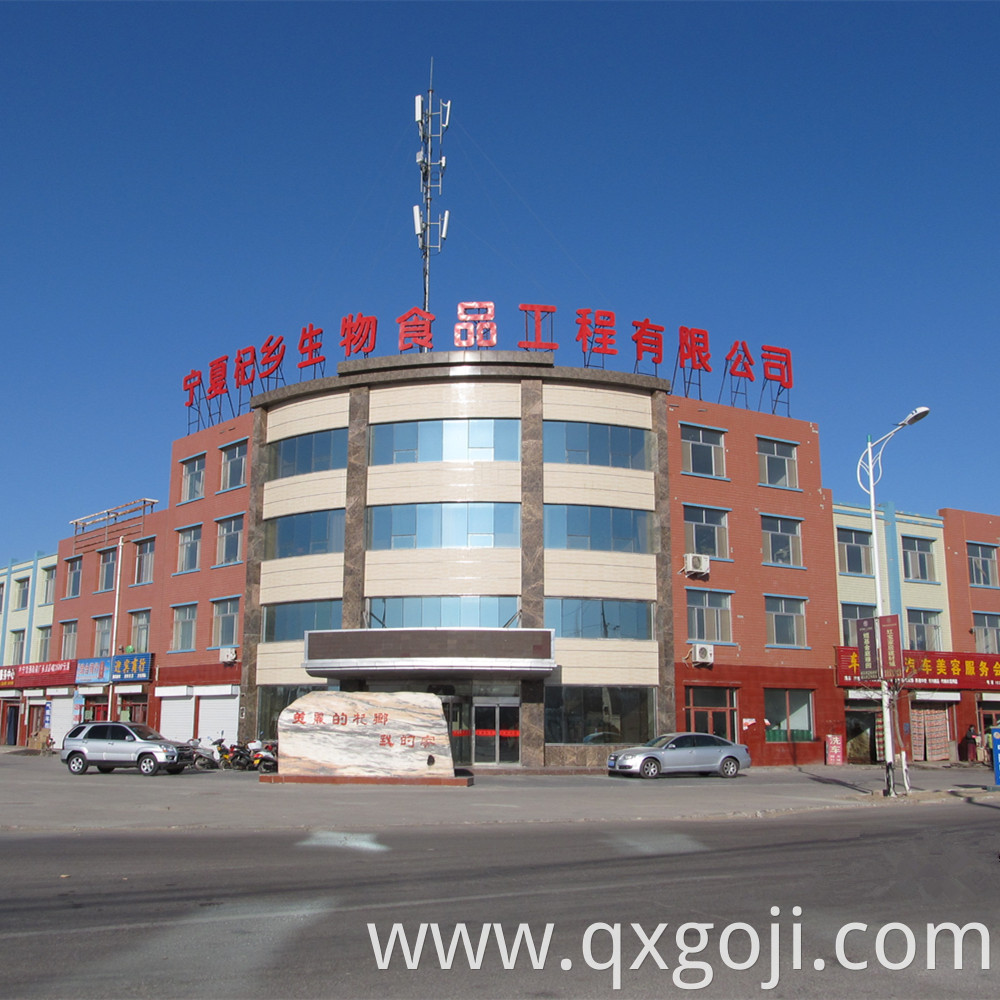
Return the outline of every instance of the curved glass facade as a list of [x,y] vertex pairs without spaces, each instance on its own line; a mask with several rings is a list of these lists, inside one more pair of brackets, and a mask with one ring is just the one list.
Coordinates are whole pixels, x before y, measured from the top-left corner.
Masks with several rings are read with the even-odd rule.
[[612,551],[652,554],[656,551],[655,519],[651,512],[633,509],[561,504],[546,504],[544,508],[544,544],[546,548]]
[[545,598],[545,627],[554,629],[555,637],[591,639],[599,638],[649,640],[653,638],[653,602],[633,600],[575,598]]
[[516,419],[497,419],[485,418],[412,421],[372,425],[370,429],[369,464],[377,465],[423,462],[518,461],[520,456],[520,421]]
[[264,524],[264,559],[278,559],[304,555],[344,552],[344,524],[345,512],[343,508],[338,509],[304,512],[266,520]]
[[336,428],[291,437],[273,442],[267,447],[267,470],[266,477],[268,481],[299,475],[337,469],[345,469],[347,462],[347,428]]
[[449,503],[405,504],[369,507],[368,512],[368,531],[367,546],[369,550],[382,550],[412,548],[517,548],[520,543],[520,505],[515,503],[461,502]]
[[337,599],[281,603],[262,606],[262,621],[261,642],[301,641],[306,631],[317,630],[340,629],[342,625],[342,600]]
[[549,463],[595,465],[649,471],[654,467],[654,438],[650,432],[639,428],[592,423],[546,420],[543,425],[544,443],[543,461]]
[[450,596],[371,597],[367,600],[368,628],[463,627],[497,628],[506,626],[517,615],[519,602],[517,596],[493,596],[464,595]]

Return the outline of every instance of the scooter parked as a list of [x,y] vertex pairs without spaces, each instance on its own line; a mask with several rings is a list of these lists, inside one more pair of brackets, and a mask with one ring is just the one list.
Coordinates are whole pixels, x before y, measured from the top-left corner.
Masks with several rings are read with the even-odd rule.
[[277,745],[270,743],[265,744],[260,740],[255,740],[247,744],[247,748],[253,756],[250,769],[257,770],[262,773],[274,773],[278,772]]
[[219,769],[222,765],[222,750],[224,746],[224,736],[211,742],[211,750],[200,746],[200,739],[196,738],[189,741],[194,751],[194,767],[199,770]]

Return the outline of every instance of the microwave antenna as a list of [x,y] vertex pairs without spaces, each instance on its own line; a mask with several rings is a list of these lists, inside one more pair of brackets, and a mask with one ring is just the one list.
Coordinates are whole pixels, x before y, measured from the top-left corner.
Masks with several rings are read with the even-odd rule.
[[440,194],[447,159],[441,152],[442,136],[449,126],[451,102],[438,100],[436,111],[434,104],[433,75],[433,58],[430,67],[430,80],[426,96],[418,94],[415,98],[415,118],[422,146],[415,156],[421,179],[421,204],[413,206],[413,222],[423,262],[423,309],[429,311],[429,273],[431,256],[440,253],[447,235],[449,216],[448,210],[434,219],[432,215],[432,198],[435,193]]

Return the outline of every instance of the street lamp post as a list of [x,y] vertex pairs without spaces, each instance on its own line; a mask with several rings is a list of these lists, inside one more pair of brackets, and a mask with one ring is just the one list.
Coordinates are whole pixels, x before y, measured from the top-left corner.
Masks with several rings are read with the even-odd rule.
[[[881,618],[884,612],[881,578],[875,495],[875,487],[882,475],[881,456],[886,444],[899,430],[924,418],[930,412],[929,407],[919,406],[911,412],[889,432],[873,442],[869,435],[866,448],[859,460],[857,468],[858,483],[869,496],[869,502],[872,544],[872,558],[876,599],[876,617]],[[890,706],[889,686],[884,671],[884,665],[880,663],[879,675],[882,710],[886,778],[885,795],[895,797],[894,756],[894,744]]]

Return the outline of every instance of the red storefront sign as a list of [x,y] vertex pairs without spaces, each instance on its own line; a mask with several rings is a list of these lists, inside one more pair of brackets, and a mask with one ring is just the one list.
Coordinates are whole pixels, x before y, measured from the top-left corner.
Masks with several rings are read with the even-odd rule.
[[56,685],[71,685],[76,683],[76,661],[72,660],[58,661],[17,665],[14,686],[20,688],[42,687]]
[[16,671],[16,667],[0,667],[0,688],[13,688],[15,685]]
[[[902,670],[899,676],[906,688],[965,690],[1000,690],[1000,654],[977,653],[950,651],[931,652],[903,650],[901,658]],[[835,647],[837,666],[837,685],[845,687],[853,687],[865,682],[860,673],[860,661],[858,649],[854,647]]]
[[885,615],[878,618],[878,624],[880,639],[880,652],[882,673],[882,677],[895,679],[905,676],[906,671],[904,667],[899,615]]

